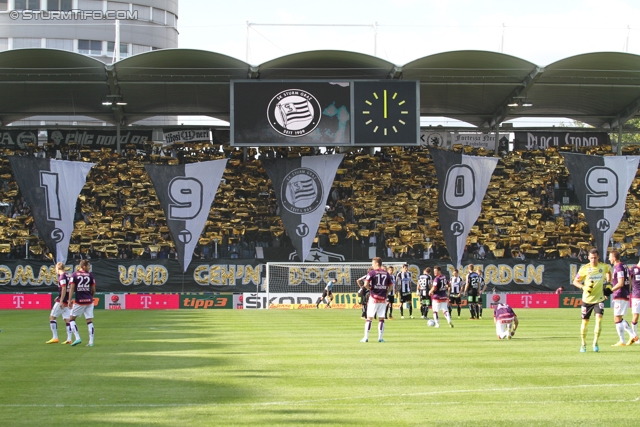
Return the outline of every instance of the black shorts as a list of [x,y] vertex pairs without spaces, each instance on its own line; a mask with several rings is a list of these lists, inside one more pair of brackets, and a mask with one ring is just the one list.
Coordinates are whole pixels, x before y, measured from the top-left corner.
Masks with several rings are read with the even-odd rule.
[[393,294],[389,295],[387,295],[387,302],[392,304],[395,303],[395,295]]
[[449,303],[452,305],[456,304],[457,305],[461,305],[461,299],[460,295],[456,295],[458,296],[450,296],[449,299]]
[[333,296],[332,291],[327,291],[326,289],[323,291],[322,298],[324,298],[328,296]]
[[403,303],[407,302],[411,302],[412,296],[412,294],[410,293],[401,293],[401,298],[400,302]]
[[421,297],[420,300],[420,304],[423,306],[431,306],[431,299],[430,297],[426,297],[426,298]]
[[358,292],[359,299],[359,303],[364,306],[366,306],[368,301],[369,296],[369,292],[366,288],[362,288],[360,289],[365,291],[363,292]]
[[597,314],[604,315],[604,302],[598,302],[600,303],[588,304],[583,303],[581,309],[582,319],[586,320],[590,319],[592,312],[594,312]]

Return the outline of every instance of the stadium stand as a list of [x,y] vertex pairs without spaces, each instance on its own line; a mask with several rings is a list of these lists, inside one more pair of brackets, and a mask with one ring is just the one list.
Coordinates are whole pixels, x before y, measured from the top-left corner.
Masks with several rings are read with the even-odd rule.
[[[173,258],[175,253],[163,213],[144,167],[146,163],[175,164],[227,158],[229,162],[195,254],[196,258],[209,259],[214,257],[216,247],[219,258],[254,258],[256,247],[279,247],[291,245],[282,226],[271,185],[260,163],[260,157],[286,157],[319,154],[315,148],[297,148],[250,149],[247,156],[238,148],[207,144],[179,144],[164,148],[151,145],[143,152],[130,146],[120,156],[111,150],[94,151],[79,149],[72,144],[60,153],[63,159],[96,162],[79,198],[76,210],[76,228],[71,241],[69,259],[92,258]],[[338,171],[318,233],[317,245],[324,248],[348,244],[376,245],[385,258],[423,259],[448,257],[439,226],[437,210],[437,181],[433,163],[426,148],[384,147],[372,156],[365,148],[347,153]],[[571,183],[561,155],[554,149],[539,151],[503,153],[484,200],[482,213],[470,233],[465,258],[532,258],[537,259],[578,258],[590,244],[591,235],[579,207],[571,196]],[[20,152],[3,150],[0,160],[0,258],[25,258],[43,259],[50,257],[12,175],[7,155],[56,156],[47,147],[30,146]],[[638,180],[630,188],[625,215],[614,237],[614,244],[626,257],[636,257],[640,243]],[[496,155],[481,149],[456,145],[455,149],[479,156]],[[581,150],[595,154],[611,153],[609,146]],[[560,215],[554,215],[553,204],[556,200],[563,206]],[[625,154],[638,154],[640,147],[625,147]]]

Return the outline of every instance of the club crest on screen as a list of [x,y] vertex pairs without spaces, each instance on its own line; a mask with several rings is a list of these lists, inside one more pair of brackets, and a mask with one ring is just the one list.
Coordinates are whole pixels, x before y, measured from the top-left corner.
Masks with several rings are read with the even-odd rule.
[[289,137],[300,137],[311,133],[319,124],[321,117],[321,109],[319,101],[310,93],[306,91],[298,89],[289,89],[279,93],[272,98],[267,108],[267,114],[270,125],[276,132]]

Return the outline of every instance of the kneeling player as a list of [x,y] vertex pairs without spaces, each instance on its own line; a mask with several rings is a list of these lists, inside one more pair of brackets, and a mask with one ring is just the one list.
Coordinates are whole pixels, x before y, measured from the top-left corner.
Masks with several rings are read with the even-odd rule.
[[512,308],[507,304],[503,304],[498,303],[501,300],[499,295],[494,295],[492,299],[494,303],[498,304],[494,307],[494,322],[496,326],[496,332],[498,339],[511,339],[515,333],[518,326],[518,319]]

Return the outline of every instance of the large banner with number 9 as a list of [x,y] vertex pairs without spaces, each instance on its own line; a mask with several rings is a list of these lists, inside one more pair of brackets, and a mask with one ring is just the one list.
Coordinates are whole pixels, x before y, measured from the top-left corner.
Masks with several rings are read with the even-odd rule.
[[209,211],[214,199],[228,159],[217,160],[183,165],[170,166],[166,165],[145,165],[145,169],[150,177],[166,216],[167,224],[175,245],[180,264],[184,273],[191,262],[194,250],[197,244],[208,217]]
[[627,192],[635,177],[640,157],[636,156],[600,156],[571,153],[562,153],[567,168],[573,181],[576,194],[579,200],[587,222],[594,238],[602,260],[606,259],[608,244],[619,224],[625,209]]

